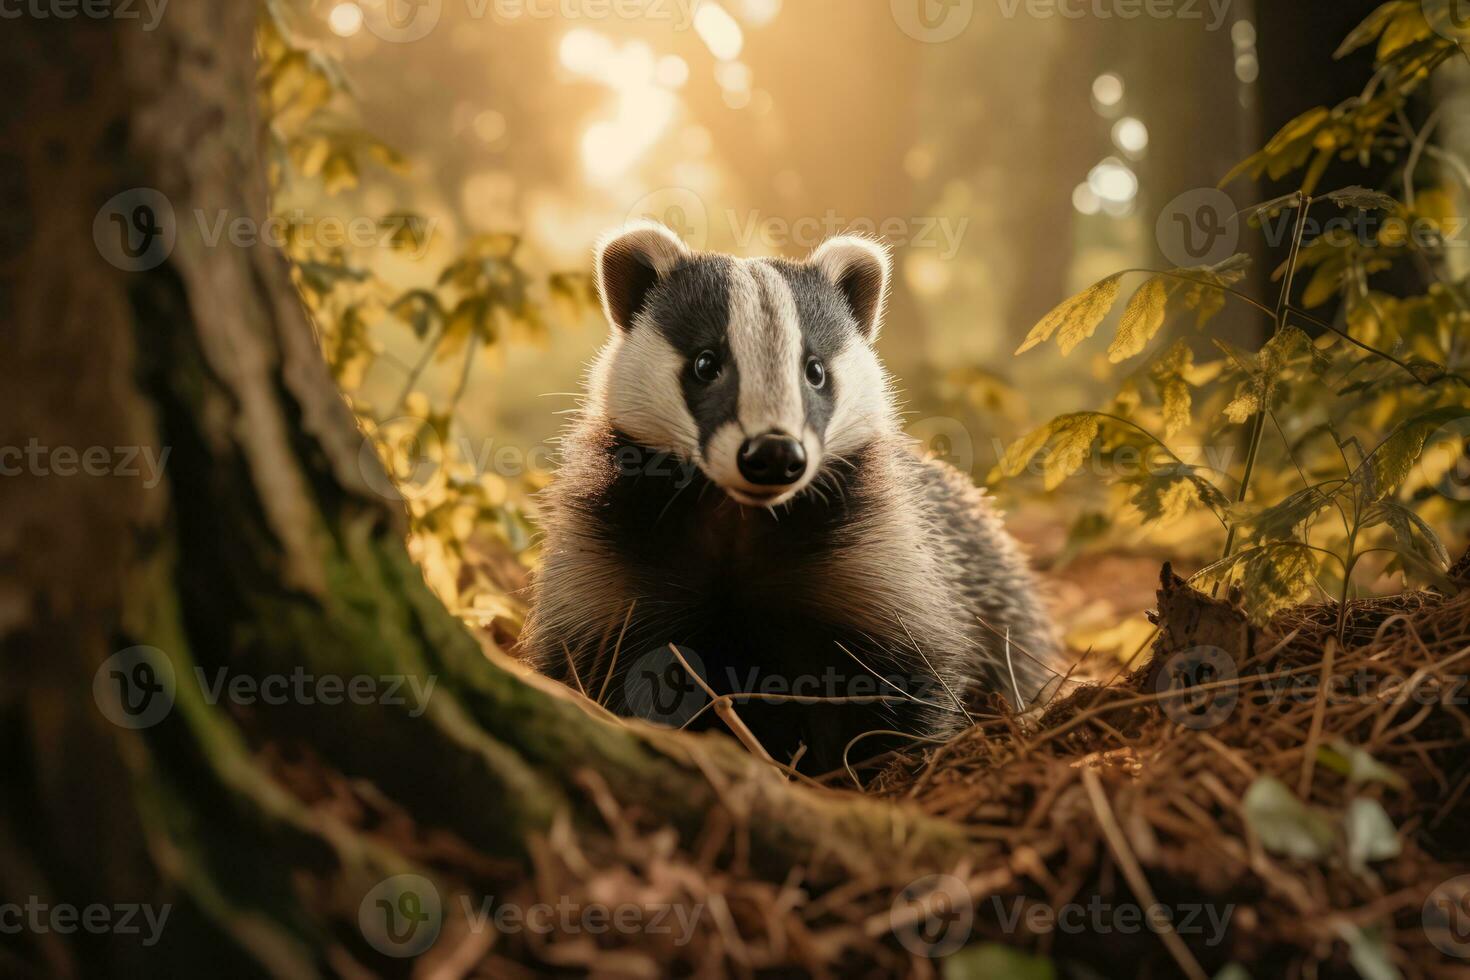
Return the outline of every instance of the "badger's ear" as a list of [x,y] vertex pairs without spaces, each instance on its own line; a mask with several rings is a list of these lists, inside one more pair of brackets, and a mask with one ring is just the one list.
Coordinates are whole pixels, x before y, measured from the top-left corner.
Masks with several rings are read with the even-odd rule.
[[871,343],[876,339],[880,330],[890,281],[890,259],[887,247],[882,243],[856,236],[839,236],[826,241],[813,252],[808,261],[837,286],[847,303],[865,340]]
[[691,253],[683,242],[664,226],[651,222],[637,222],[603,239],[596,248],[596,281],[606,315],[614,325],[626,331],[632,329],[634,318],[642,307],[650,289]]

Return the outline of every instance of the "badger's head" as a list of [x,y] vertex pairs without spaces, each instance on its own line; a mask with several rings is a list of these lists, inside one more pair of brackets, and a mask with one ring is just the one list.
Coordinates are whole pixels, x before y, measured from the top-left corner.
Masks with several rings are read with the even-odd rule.
[[660,224],[641,223],[603,240],[596,253],[597,284],[613,334],[592,371],[592,403],[615,428],[642,447],[690,461],[739,504],[771,507],[796,497],[820,475],[894,426],[887,378],[874,351],[889,282],[889,259],[885,247],[860,237],[838,237],[820,246],[805,262],[696,253]]

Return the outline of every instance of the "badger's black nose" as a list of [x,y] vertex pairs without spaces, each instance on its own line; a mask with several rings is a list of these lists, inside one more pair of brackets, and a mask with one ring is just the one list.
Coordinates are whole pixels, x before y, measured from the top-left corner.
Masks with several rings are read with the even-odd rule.
[[743,477],[753,484],[765,486],[787,485],[796,482],[804,472],[806,465],[806,454],[800,442],[788,435],[777,433],[766,433],[746,440],[742,445],[738,456],[738,468]]

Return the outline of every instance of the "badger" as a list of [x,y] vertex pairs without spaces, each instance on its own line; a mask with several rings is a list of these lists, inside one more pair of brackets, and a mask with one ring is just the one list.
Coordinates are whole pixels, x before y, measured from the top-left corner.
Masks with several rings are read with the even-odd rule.
[[559,468],[538,504],[545,541],[521,644],[532,665],[619,711],[697,728],[718,724],[708,693],[721,696],[773,760],[822,773],[912,739],[945,739],[966,726],[977,692],[998,691],[1017,710],[1031,703],[1055,676],[1055,638],[1028,563],[986,496],[964,475],[943,461],[925,457],[902,431],[892,383],[875,350],[890,284],[890,258],[883,244],[853,235],[831,238],[803,261],[695,252],[661,224],[637,223],[601,241],[596,251],[596,282],[611,334],[588,372],[582,404],[561,440]]

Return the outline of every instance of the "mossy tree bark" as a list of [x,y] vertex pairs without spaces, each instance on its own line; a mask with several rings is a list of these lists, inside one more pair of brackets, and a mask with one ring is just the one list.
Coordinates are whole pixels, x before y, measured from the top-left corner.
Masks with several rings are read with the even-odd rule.
[[[5,896],[46,906],[145,903],[172,908],[158,944],[115,931],[32,929],[0,937],[0,964],[54,976],[227,962],[232,971],[308,975],[373,955],[354,932],[359,901],[378,880],[414,866],[386,841],[303,802],[262,759],[262,745],[281,740],[308,747],[324,766],[372,785],[424,826],[451,832],[484,854],[519,862],[529,840],[565,813],[595,836],[600,825],[582,776],[594,771],[619,802],[649,808],[691,840],[713,810],[739,811],[757,872],[780,879],[793,864],[807,867],[814,887],[890,861],[938,866],[966,847],[958,829],[898,808],[796,788],[722,738],[696,738],[607,723],[495,661],[431,595],[404,550],[401,518],[365,480],[361,436],[326,371],[282,257],[267,247],[210,246],[201,230],[222,217],[260,223],[267,213],[254,96],[253,3],[202,0],[169,5],[154,31],[131,19],[26,17],[6,23],[3,57],[16,84],[3,112],[9,206],[0,216],[0,312],[6,324],[6,403],[0,447],[35,447],[45,461],[0,480],[0,636],[7,672],[0,707],[9,758],[0,779],[0,878]],[[436,683],[425,703],[227,707],[200,678],[226,676],[408,677]],[[162,264],[130,272],[105,260],[93,226],[105,201],[141,187],[167,199],[177,237]],[[157,723],[132,729],[109,722],[92,690],[100,667],[115,653],[141,644],[149,678],[172,671],[173,705]],[[110,475],[63,474],[61,449],[82,452],[107,449]],[[161,483],[126,474],[130,465],[168,453]]]

